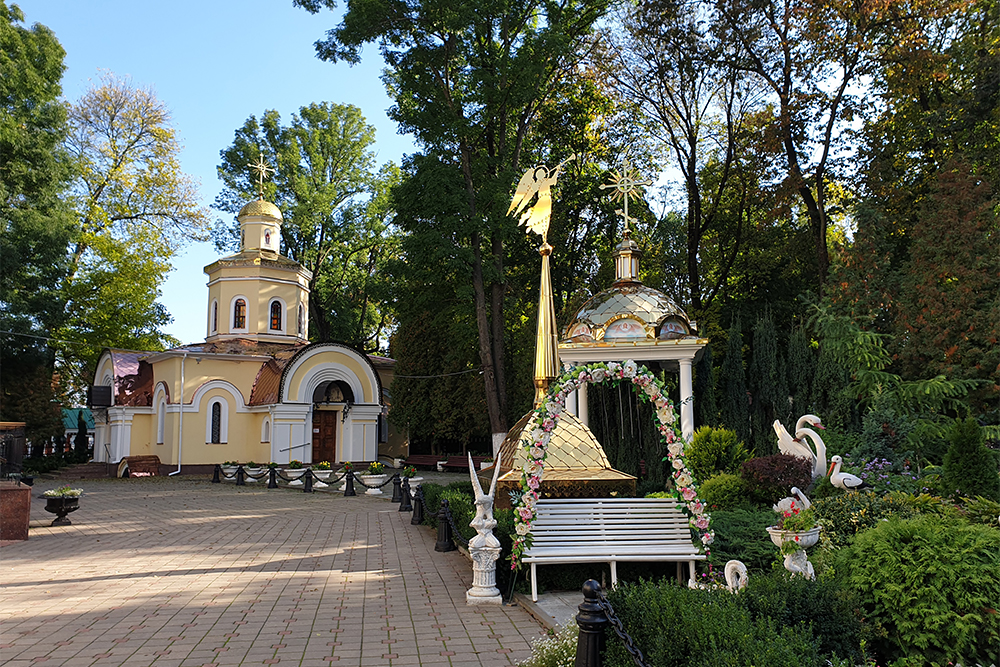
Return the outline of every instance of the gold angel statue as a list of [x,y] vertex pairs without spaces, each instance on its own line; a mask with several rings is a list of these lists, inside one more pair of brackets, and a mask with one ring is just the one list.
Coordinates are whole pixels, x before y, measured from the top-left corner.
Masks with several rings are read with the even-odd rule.
[[[519,224],[526,226],[529,231],[537,233],[542,237],[543,243],[547,243],[547,233],[550,221],[552,204],[551,193],[551,187],[555,185],[559,174],[566,163],[577,157],[573,154],[550,171],[543,164],[528,170],[521,178],[507,213],[521,214]],[[527,206],[537,192],[537,202],[529,208]]]

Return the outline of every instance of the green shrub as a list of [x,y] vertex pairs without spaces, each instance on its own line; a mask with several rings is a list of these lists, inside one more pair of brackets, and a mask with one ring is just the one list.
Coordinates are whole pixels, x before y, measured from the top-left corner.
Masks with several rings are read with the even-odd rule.
[[[812,632],[807,626],[783,627],[777,619],[752,616],[740,598],[724,590],[691,590],[666,581],[656,583],[646,582],[637,585],[625,583],[607,595],[625,628],[645,655],[649,664],[661,667],[721,667],[749,665],[756,667],[807,667],[820,665]],[[632,667],[633,662],[616,635],[609,633],[605,662],[608,667]]]
[[972,523],[978,523],[997,528],[1000,515],[1000,503],[979,496],[973,499],[967,498],[961,498],[962,508],[968,521]]
[[991,664],[1000,661],[1000,615],[995,611],[1000,596],[1000,530],[932,515],[905,520],[892,519],[856,536],[853,546],[841,552],[836,567],[859,597],[866,618],[884,631],[884,639],[872,647],[885,662],[903,659],[909,665],[942,665],[950,662]]
[[423,491],[424,507],[424,515],[423,524],[436,528],[437,524],[436,514],[440,508],[440,503],[442,494],[445,490],[445,486],[438,484],[425,482],[420,485]]
[[782,498],[788,496],[792,487],[806,489],[812,481],[812,462],[806,459],[784,454],[777,454],[768,456],[750,459],[741,465],[741,476],[751,496],[756,502],[770,506]]
[[974,418],[970,417],[964,420],[956,420],[950,435],[950,446],[944,458],[942,479],[947,495],[982,496],[993,501],[1000,501],[1000,478],[998,474],[996,457],[985,445],[983,431]]
[[863,626],[855,611],[857,602],[852,593],[843,589],[840,583],[829,577],[822,577],[814,581],[792,576],[782,569],[763,576],[751,576],[745,590],[740,593],[741,600],[755,618],[773,618],[786,627],[794,627],[803,624],[808,625],[819,643],[819,651],[823,656],[834,654],[843,657],[860,657],[860,648],[863,635]]
[[685,448],[685,460],[697,480],[705,480],[720,472],[737,473],[742,463],[749,458],[749,454],[735,432],[727,429],[703,426],[694,433],[692,440]]
[[554,634],[541,637],[532,642],[532,656],[526,660],[517,664],[522,667],[574,667],[576,659],[576,652],[579,630],[579,626],[572,620],[564,627],[558,628]]
[[739,475],[728,473],[718,473],[702,482],[699,488],[699,494],[702,501],[711,509],[731,510],[732,509],[753,507],[755,505],[745,484]]
[[842,492],[838,495],[815,500],[812,506],[823,527],[822,535],[825,542],[835,547],[848,546],[858,533],[872,528],[889,517],[906,518],[914,517],[918,513],[907,500],[904,494],[880,496],[862,491]]
[[772,510],[751,510],[740,509],[731,511],[712,511],[712,526],[715,533],[715,540],[711,546],[712,560],[716,569],[721,568],[727,561],[734,559],[741,560],[753,573],[768,571],[776,560],[778,552],[766,531],[767,527],[775,523],[776,516]]

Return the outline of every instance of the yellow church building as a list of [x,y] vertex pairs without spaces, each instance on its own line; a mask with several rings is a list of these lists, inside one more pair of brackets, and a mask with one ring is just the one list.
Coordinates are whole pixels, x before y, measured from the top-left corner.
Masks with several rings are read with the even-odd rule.
[[256,200],[245,205],[237,216],[241,230],[241,251],[204,267],[208,278],[205,342],[158,352],[105,349],[96,366],[94,386],[110,388],[111,397],[96,426],[95,461],[116,462],[127,456],[153,455],[179,470],[229,461],[286,463],[294,459],[309,462],[373,461],[382,455],[405,456],[405,442],[399,434],[389,432],[387,389],[392,380],[394,360],[367,354],[342,343],[308,343],[309,271],[279,252],[281,212],[272,202]]

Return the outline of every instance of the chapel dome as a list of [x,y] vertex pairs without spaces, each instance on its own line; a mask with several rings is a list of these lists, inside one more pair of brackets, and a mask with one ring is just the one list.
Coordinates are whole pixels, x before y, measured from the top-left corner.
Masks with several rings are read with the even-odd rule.
[[253,200],[244,205],[238,214],[237,219],[252,216],[269,217],[280,221],[283,220],[281,212],[275,204],[264,200]]
[[595,295],[583,305],[571,320],[564,333],[564,342],[577,343],[589,342],[628,343],[653,340],[670,340],[694,335],[694,328],[684,311],[661,291],[645,286],[638,282],[618,281],[614,286]]

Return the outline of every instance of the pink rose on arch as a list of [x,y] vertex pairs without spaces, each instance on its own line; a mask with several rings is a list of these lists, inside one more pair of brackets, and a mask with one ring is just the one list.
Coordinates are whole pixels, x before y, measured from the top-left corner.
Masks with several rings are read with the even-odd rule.
[[695,499],[697,495],[694,489],[690,487],[685,487],[681,489],[681,495],[685,501],[690,501]]
[[694,514],[699,515],[704,512],[704,505],[701,501],[689,504],[689,508]]
[[555,421],[550,417],[546,417],[548,418],[544,419],[541,425],[544,431],[551,431],[555,426]]
[[709,520],[704,517],[700,517],[695,521],[695,525],[698,529],[703,530],[707,529],[709,526]]
[[526,522],[532,518],[533,514],[531,509],[527,507],[520,507],[518,512],[522,520]]
[[531,489],[535,490],[539,488],[540,482],[538,478],[533,476],[528,479],[528,485]]

